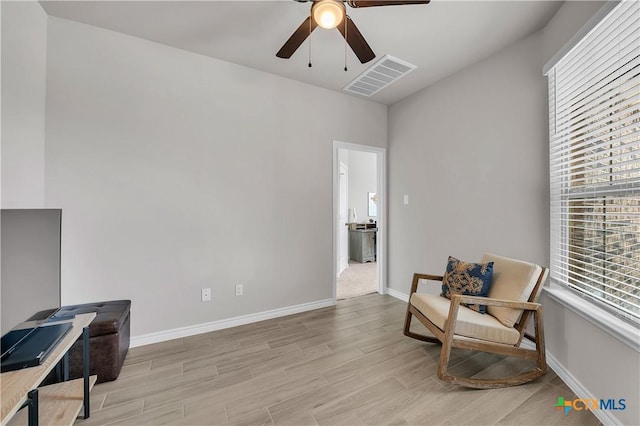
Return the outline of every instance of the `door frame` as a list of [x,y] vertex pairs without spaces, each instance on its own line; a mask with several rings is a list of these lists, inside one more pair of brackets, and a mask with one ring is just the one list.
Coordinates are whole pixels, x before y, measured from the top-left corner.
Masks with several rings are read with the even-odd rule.
[[335,303],[336,299],[336,291],[338,252],[339,200],[339,177],[340,169],[338,155],[339,149],[372,153],[376,154],[376,167],[378,200],[377,225],[378,230],[376,235],[377,241],[376,252],[377,250],[377,276],[378,286],[377,290],[379,294],[386,294],[387,288],[386,276],[387,260],[386,250],[387,242],[387,220],[386,216],[387,208],[387,200],[386,191],[387,187],[386,176],[386,148],[364,145],[350,143],[334,140],[333,145],[333,205],[332,209],[333,217],[333,231],[332,280],[332,296]]
[[[338,210],[338,226],[336,230],[337,246],[336,258],[337,262],[336,277],[339,277],[340,273],[348,268],[349,252],[348,248],[349,242],[349,235],[348,230],[346,230],[345,239],[346,237],[345,245],[347,248],[346,253],[342,252],[341,248],[343,244],[342,233],[345,230],[340,219],[341,215],[344,211],[344,206],[341,205],[342,195],[340,187],[344,169],[345,186],[346,184],[345,192],[347,203],[347,213],[344,221],[348,221],[349,216],[348,209],[348,166],[341,161],[339,161],[338,168],[338,189],[339,193]],[[342,269],[342,257],[346,257],[347,262],[345,268]]]

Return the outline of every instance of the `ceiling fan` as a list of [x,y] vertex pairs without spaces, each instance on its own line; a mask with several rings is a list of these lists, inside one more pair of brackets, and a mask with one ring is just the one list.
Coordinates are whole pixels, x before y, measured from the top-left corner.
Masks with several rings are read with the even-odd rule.
[[375,58],[375,54],[352,20],[346,13],[345,3],[354,8],[398,5],[427,4],[431,0],[295,0],[299,2],[312,1],[310,14],[295,31],[276,54],[277,57],[289,59],[298,48],[317,26],[327,29],[337,28],[358,58],[363,64]]

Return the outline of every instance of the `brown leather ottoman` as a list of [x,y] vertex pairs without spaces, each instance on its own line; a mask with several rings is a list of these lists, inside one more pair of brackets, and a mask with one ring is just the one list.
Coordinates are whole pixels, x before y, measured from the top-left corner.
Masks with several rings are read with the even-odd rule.
[[[89,343],[90,359],[90,375],[97,375],[97,383],[114,380],[118,377],[128,350],[130,342],[130,300],[117,300],[66,306],[61,308],[55,317],[61,317],[91,312],[96,312],[96,316],[89,327],[90,335]],[[69,352],[69,375],[70,379],[82,377],[82,341],[81,339],[74,344]]]

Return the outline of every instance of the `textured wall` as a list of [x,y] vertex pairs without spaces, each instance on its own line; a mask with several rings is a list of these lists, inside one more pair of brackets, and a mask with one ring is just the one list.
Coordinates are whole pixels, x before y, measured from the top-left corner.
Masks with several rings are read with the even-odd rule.
[[[46,202],[63,207],[63,250],[62,273],[64,303],[129,297],[133,299],[132,336],[332,298],[332,140],[386,146],[386,107],[269,74],[121,34],[57,18],[50,18],[47,105]],[[200,303],[200,288],[212,287],[213,303]],[[244,284],[244,297],[235,297],[234,285]]]
[[[366,221],[370,218],[368,215],[368,200],[367,196],[368,192],[376,192],[377,181],[376,166],[377,159],[376,154],[372,153],[355,151],[349,151],[349,160],[348,164],[349,168],[349,188],[348,192],[349,202],[348,201],[349,208],[356,208],[357,215],[359,223]],[[371,218],[376,220],[376,216]]]
[[45,199],[44,167],[45,139],[46,62],[47,56],[47,15],[37,1],[9,2],[5,1],[0,3],[2,18],[1,51],[2,56],[1,83],[2,98],[1,113],[2,138],[1,143],[1,203],[3,208],[26,208],[43,207]]
[[[538,32],[491,57],[411,96],[391,106],[389,116],[389,287],[404,293],[408,293],[413,272],[442,273],[449,254],[470,261],[479,260],[484,251],[546,264],[548,256],[548,159],[546,115],[546,84],[540,70],[541,37]],[[409,205],[403,205],[403,195],[409,195]]]

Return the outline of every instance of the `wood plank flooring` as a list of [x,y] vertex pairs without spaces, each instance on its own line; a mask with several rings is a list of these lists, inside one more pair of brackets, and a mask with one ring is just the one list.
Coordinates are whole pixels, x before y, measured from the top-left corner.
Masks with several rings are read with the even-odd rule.
[[[548,425],[598,425],[598,419],[589,412],[571,411],[567,415],[553,407],[560,395],[568,400],[576,397],[552,371],[539,381],[522,386],[495,390],[471,390],[440,382],[435,375],[440,347],[405,337],[402,332],[406,304],[391,297],[374,294],[337,302],[336,306],[233,328],[131,349],[119,378],[115,381],[96,385],[92,392],[92,414],[88,420],[78,419],[76,424],[84,426],[113,424],[132,425],[174,424],[179,425],[447,425]],[[528,367],[524,362],[492,355],[454,349],[450,364],[454,373],[480,376],[510,374]]]

